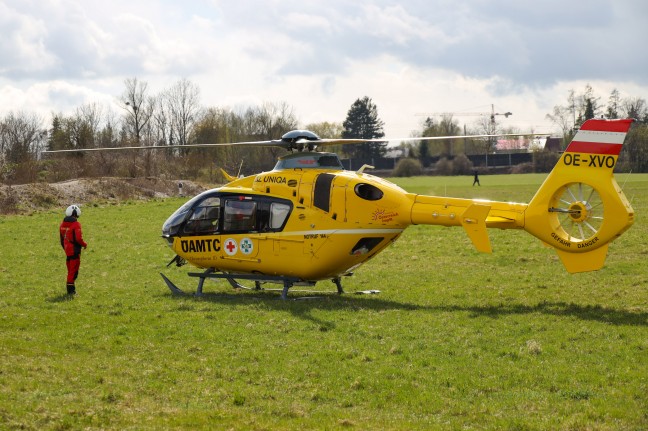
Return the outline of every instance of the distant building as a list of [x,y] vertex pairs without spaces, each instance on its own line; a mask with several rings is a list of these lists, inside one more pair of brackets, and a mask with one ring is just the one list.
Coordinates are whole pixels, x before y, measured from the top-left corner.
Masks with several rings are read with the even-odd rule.
[[562,138],[554,137],[547,137],[546,140],[544,148],[545,151],[556,152],[561,152],[562,150]]
[[529,145],[523,139],[517,138],[510,138],[506,139],[498,139],[496,145],[496,149],[499,151],[506,151],[526,149]]

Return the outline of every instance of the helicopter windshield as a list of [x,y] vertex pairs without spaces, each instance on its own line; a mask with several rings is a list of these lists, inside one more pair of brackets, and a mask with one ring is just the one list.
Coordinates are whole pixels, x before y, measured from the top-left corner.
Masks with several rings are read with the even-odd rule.
[[162,236],[167,237],[177,234],[179,230],[180,225],[185,221],[189,212],[197,202],[202,200],[205,196],[212,193],[214,191],[210,190],[202,193],[194,197],[188,201],[184,204],[178,209],[167,219],[163,225],[162,232]]
[[222,193],[215,189],[203,193],[191,199],[171,215],[163,225],[162,235],[168,239],[175,236],[207,235],[225,233],[265,232],[274,232],[282,230],[292,209],[291,202],[284,199],[256,196]]
[[305,152],[303,153],[295,153],[280,158],[275,166],[274,170],[289,169],[325,169],[344,170],[343,166],[336,153],[319,153]]

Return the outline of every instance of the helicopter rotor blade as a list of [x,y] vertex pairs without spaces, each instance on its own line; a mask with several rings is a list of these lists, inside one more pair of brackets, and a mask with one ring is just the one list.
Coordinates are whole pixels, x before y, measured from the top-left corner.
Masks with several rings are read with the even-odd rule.
[[322,139],[315,141],[318,146],[348,144],[378,143],[387,142],[401,142],[424,141],[429,141],[451,139],[475,139],[480,138],[503,137],[537,136],[549,136],[551,133],[513,133],[511,134],[493,134],[471,135],[455,135],[443,136],[421,137],[395,138],[386,138],[358,139],[353,138],[349,139]]
[[[227,143],[216,143],[173,145],[139,146],[109,147],[85,148],[41,151],[44,154],[112,151],[135,150],[157,150],[177,148],[201,148],[235,146],[253,146],[279,147],[289,150],[313,150],[318,147],[323,146],[347,144],[355,144],[397,142],[430,141],[452,139],[473,139],[503,137],[536,136],[548,136],[550,133],[536,133],[526,134],[522,133],[508,134],[457,135],[425,137],[391,138],[374,138],[370,139],[352,138],[320,138],[311,132],[305,131],[294,131],[287,134],[281,139],[258,141],[250,141]],[[302,135],[287,136],[296,132]]]
[[160,150],[176,148],[201,148],[210,147],[233,146],[275,146],[287,148],[288,146],[284,141],[278,140],[267,140],[265,141],[256,141],[229,143],[217,143],[197,144],[175,145],[138,146],[110,147],[85,148],[56,150],[48,150],[42,151],[43,154],[66,153],[91,152],[110,151],[137,150]]

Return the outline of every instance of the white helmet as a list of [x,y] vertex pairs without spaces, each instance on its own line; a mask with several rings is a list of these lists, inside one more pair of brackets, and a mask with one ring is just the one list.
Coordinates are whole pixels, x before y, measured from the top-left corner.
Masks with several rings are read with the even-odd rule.
[[71,205],[66,209],[65,214],[68,217],[72,217],[72,216],[76,217],[80,217],[81,213],[81,210],[79,206],[75,205]]

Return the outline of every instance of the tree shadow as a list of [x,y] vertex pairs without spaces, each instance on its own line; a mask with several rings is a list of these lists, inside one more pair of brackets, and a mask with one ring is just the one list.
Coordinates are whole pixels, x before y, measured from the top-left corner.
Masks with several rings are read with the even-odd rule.
[[495,318],[505,315],[532,314],[536,313],[554,316],[565,317],[565,316],[577,318],[581,320],[601,322],[619,326],[623,325],[628,326],[648,326],[648,313],[612,308],[601,305],[582,305],[569,302],[542,302],[535,305],[525,305],[521,304],[490,306],[474,306],[470,307],[456,306],[452,306],[438,307],[450,311],[468,311],[474,313],[474,316],[487,316]]
[[359,311],[363,310],[382,311],[393,310],[435,312],[468,312],[472,318],[487,317],[495,319],[503,316],[541,314],[560,317],[571,317],[586,321],[594,321],[619,326],[648,326],[648,312],[642,312],[613,308],[602,305],[577,304],[572,302],[548,302],[544,301],[534,305],[518,304],[482,305],[470,305],[448,304],[428,305],[381,299],[376,295],[362,295],[327,293],[317,295],[291,292],[287,300],[282,300],[278,292],[263,291],[259,292],[205,293],[199,297],[191,295],[173,295],[175,299],[192,299],[232,306],[246,306],[252,301],[260,302],[269,308],[288,312],[295,316],[319,324],[322,330],[335,328],[334,323],[316,318],[310,313],[314,310],[344,310]]

